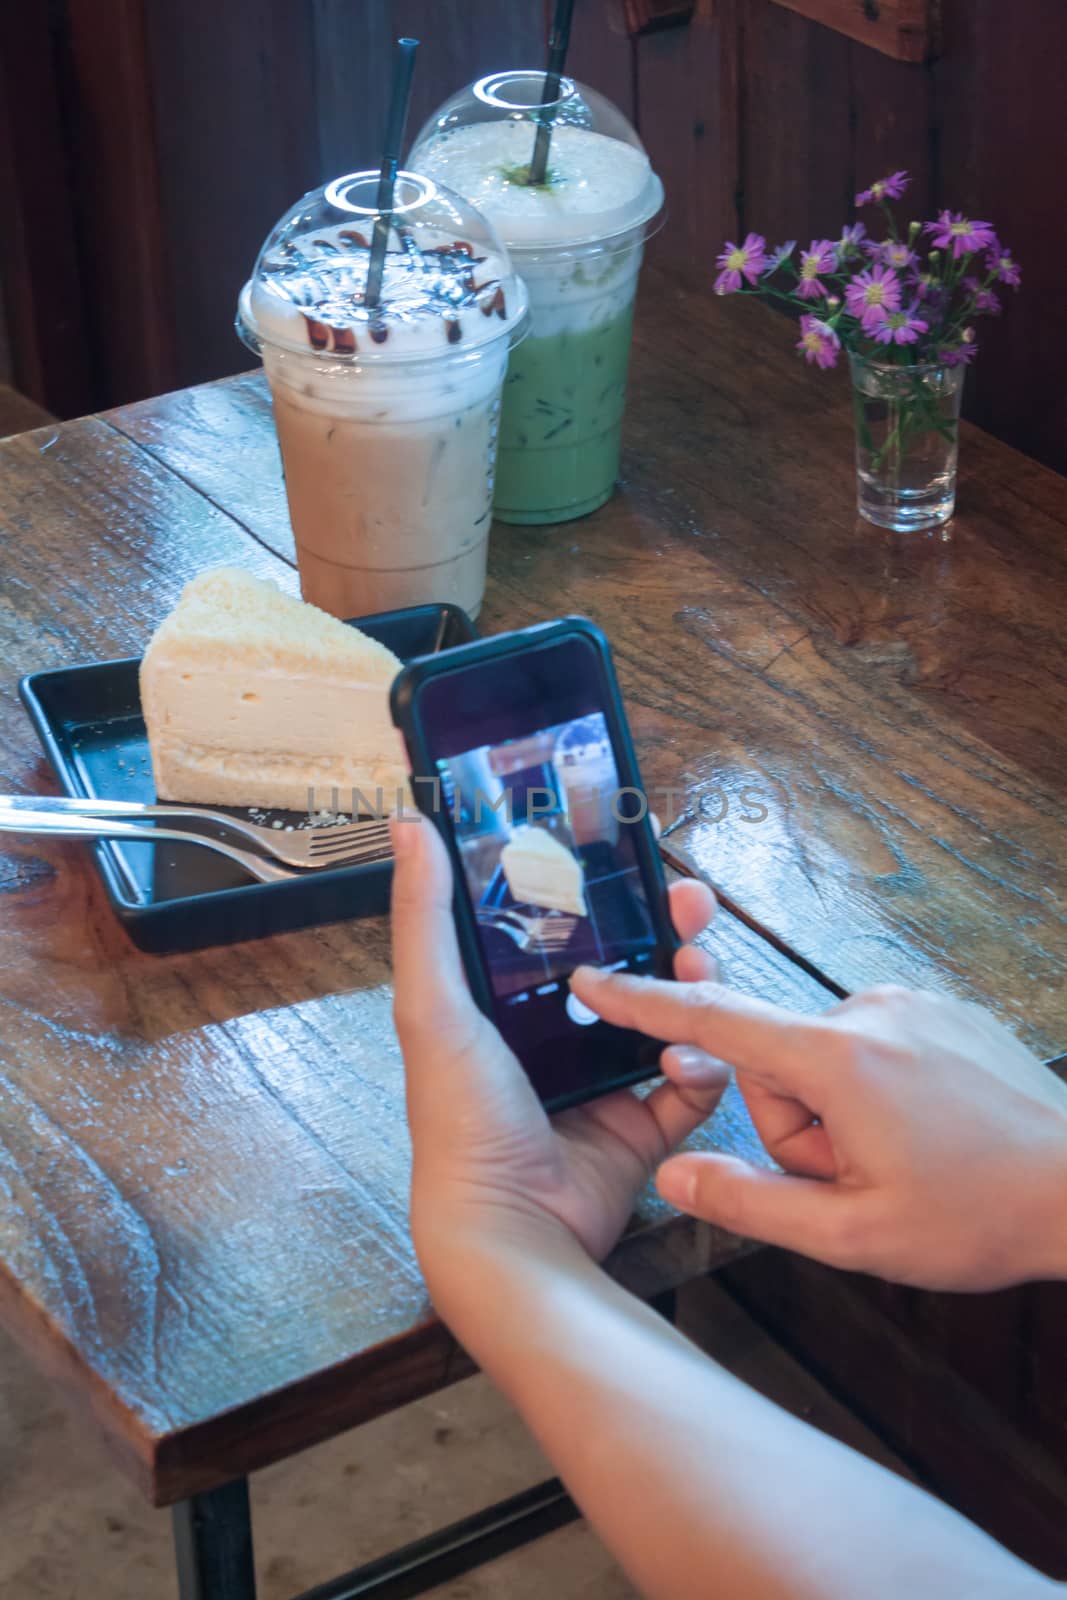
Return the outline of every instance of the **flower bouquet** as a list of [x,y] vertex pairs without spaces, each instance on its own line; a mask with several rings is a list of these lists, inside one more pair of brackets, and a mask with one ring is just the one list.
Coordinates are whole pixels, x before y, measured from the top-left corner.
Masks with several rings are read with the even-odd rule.
[[876,206],[884,217],[885,237],[873,239],[862,221],[846,226],[838,240],[817,239],[798,253],[795,239],[768,253],[765,238],[750,232],[740,246],[728,241],[719,257],[715,293],[758,294],[800,309],[798,352],[820,368],[833,367],[844,348],[851,366],[856,427],[859,512],[871,522],[899,531],[936,526],[950,519],[954,508],[960,398],[965,370],[977,353],[975,320],[1001,311],[998,286],[1019,287],[1021,271],[990,225],[945,209],[931,222],[912,222],[901,232],[890,202],[903,198],[909,175],[901,170],[856,195],[856,206]]

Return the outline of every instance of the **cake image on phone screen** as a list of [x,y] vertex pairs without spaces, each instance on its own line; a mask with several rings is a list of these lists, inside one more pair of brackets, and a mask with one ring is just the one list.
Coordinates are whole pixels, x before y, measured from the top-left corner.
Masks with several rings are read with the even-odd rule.
[[588,914],[584,893],[584,872],[576,856],[552,834],[537,826],[523,826],[516,829],[501,852],[500,863],[513,899],[518,902],[584,917]]
[[185,587],[178,604],[153,635],[140,666],[140,690],[158,798],[183,802],[307,811],[336,809],[339,794],[355,810],[357,790],[371,812],[394,809],[408,790],[404,748],[389,714],[388,693],[402,663],[388,648],[354,628],[240,569],[220,568],[202,574]]
[[456,839],[482,945],[497,995],[519,1002],[548,993],[543,986],[567,975],[579,962],[620,966],[648,949],[651,933],[647,904],[627,827],[621,825],[618,807],[619,779],[605,717],[598,711],[513,738],[459,752],[437,762],[443,802],[454,820]]

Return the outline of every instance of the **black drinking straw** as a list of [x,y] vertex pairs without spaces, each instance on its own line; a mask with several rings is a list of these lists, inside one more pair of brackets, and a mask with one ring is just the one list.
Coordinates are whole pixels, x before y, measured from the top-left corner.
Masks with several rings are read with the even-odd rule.
[[419,41],[411,38],[399,38],[397,42],[393,74],[391,99],[381,162],[377,201],[378,216],[374,225],[364,303],[372,309],[379,305],[400,151],[408,114],[415,57]]
[[551,108],[558,98],[569,42],[575,0],[557,0],[553,21],[549,37],[549,50],[542,92],[542,117],[536,136],[534,150],[529,169],[529,183],[534,186],[545,183],[554,112]]

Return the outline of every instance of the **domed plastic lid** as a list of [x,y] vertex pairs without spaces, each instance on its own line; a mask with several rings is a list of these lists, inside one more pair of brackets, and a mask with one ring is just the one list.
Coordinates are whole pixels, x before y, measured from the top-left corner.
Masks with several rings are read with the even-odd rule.
[[[240,338],[259,354],[264,344],[323,358],[357,363],[462,354],[506,335],[513,343],[522,334],[526,319],[526,292],[492,226],[464,199],[426,177],[402,170],[397,174],[392,211],[384,218],[377,208],[378,171],[343,176],[306,195],[271,231],[240,297],[236,325]],[[387,229],[387,246],[378,303],[368,305],[367,286],[375,224]]]
[[[599,93],[564,76],[556,98],[546,102],[544,69],[498,73],[481,79],[447,101],[421,130],[408,161],[412,168],[458,191],[489,218],[509,247],[593,243],[641,226],[648,233],[663,204],[663,191],[635,130],[621,112]],[[537,129],[547,117],[553,127],[544,184],[530,183],[530,165]]]

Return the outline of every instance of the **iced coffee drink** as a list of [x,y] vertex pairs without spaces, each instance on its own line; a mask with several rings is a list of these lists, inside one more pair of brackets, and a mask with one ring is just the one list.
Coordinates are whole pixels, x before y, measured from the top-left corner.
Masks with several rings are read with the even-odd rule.
[[452,601],[476,616],[483,596],[502,388],[510,348],[526,324],[526,294],[492,230],[467,203],[430,181],[404,172],[398,175],[380,295],[372,306],[366,299],[378,173],[368,172],[340,179],[303,199],[270,235],[239,302],[238,331],[262,356],[272,394],[304,599],[340,617],[356,616],[432,601]]
[[[603,97],[565,78],[553,104],[542,105],[543,72],[514,72],[482,80],[450,102],[423,128],[411,157],[412,166],[464,194],[494,223],[530,293],[531,334],[511,357],[504,394],[494,509],[500,519],[517,524],[561,521],[587,514],[610,497],[618,471],[634,300],[645,239],[662,206],[663,190],[631,125]],[[539,118],[552,116],[552,137],[544,183],[531,183],[530,162]]]

